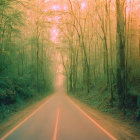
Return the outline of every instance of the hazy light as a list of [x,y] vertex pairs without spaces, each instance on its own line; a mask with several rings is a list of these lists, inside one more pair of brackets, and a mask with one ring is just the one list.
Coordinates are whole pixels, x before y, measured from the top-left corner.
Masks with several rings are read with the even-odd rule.
[[55,16],[54,18],[55,22],[59,23],[59,22],[61,18],[60,16]]
[[44,0],[45,2],[49,2],[51,0]]
[[53,29],[52,32],[53,35],[58,36],[58,33],[56,29]]
[[68,6],[66,5],[64,5],[64,10],[67,11],[68,10]]
[[51,31],[51,40],[55,43],[56,43],[58,38],[59,32],[57,28],[55,27],[53,27]]
[[58,5],[53,5],[52,8],[52,10],[57,11],[61,9],[62,8]]
[[86,4],[87,3],[83,2],[81,4],[81,8],[83,11],[86,7]]
[[[127,0],[127,5],[126,12],[128,16],[130,12],[133,12],[131,10],[135,11],[137,14],[138,15],[140,15],[139,12],[140,14],[140,4],[139,0],[134,0],[136,1],[133,0],[129,1],[131,0]],[[132,6],[133,6],[133,7],[132,8]]]
[[51,18],[47,17],[47,21],[51,22],[53,20]]

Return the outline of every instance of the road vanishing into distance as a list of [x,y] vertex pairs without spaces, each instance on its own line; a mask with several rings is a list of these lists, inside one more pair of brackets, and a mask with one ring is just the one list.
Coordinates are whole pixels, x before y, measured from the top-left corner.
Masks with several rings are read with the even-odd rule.
[[53,95],[38,109],[20,124],[8,133],[1,139],[4,140],[115,140],[115,138],[95,122],[70,99],[66,94],[58,92]]

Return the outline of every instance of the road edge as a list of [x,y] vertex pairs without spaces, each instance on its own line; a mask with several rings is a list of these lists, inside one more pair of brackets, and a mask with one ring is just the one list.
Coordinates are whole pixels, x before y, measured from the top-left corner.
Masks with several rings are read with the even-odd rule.
[[34,115],[42,108],[53,98],[54,94],[54,93],[46,97],[44,101],[39,105],[40,106],[36,108],[32,110],[32,111],[28,116],[24,117],[22,121],[21,121],[16,125],[12,127],[14,128],[11,129],[5,134],[0,138],[0,140],[4,140],[11,134],[19,127],[32,117]]
[[109,132],[96,121],[92,118],[94,117],[92,117],[82,109],[81,108],[78,104],[74,102],[70,96],[67,96],[69,100],[73,105],[74,106],[87,118],[95,125],[103,132],[109,137],[113,140],[117,140],[117,138],[116,138]]

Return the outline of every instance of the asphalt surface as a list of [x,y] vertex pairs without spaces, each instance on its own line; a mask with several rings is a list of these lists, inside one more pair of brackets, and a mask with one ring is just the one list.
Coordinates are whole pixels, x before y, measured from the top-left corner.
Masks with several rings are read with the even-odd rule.
[[23,123],[19,126],[10,134],[4,139],[7,140],[109,140],[113,139],[95,124],[85,115],[76,107],[66,94],[57,93],[50,97],[50,98],[43,107],[42,107],[33,115]]

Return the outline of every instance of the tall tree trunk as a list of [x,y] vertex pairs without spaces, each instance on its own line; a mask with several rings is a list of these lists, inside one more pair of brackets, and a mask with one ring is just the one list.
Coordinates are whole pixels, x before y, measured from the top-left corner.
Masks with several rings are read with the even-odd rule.
[[117,90],[119,98],[120,106],[125,112],[125,90],[126,86],[125,81],[125,36],[124,32],[125,28],[124,17],[124,8],[125,0],[116,0],[116,10],[117,26],[116,40],[117,54]]

